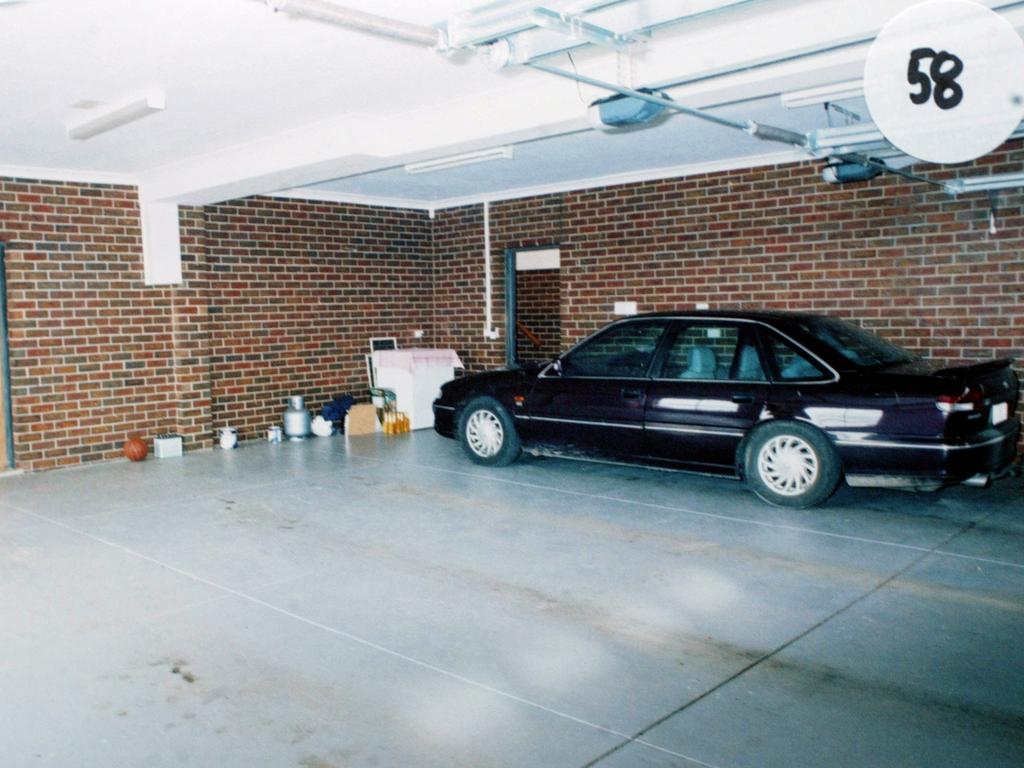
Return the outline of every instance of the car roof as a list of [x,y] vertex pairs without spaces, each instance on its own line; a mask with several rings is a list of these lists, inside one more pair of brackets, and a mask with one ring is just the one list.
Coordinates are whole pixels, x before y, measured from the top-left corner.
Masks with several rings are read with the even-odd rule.
[[780,321],[795,321],[825,318],[824,314],[803,312],[760,310],[692,310],[680,309],[680,310],[645,313],[619,319],[620,322],[625,321],[647,319],[698,318],[721,319],[734,319],[751,320],[767,322]]

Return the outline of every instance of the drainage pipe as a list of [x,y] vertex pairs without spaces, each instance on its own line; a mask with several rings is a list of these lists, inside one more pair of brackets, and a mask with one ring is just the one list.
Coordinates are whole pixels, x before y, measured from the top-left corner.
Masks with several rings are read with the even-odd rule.
[[326,0],[266,0],[267,4],[272,10],[329,23],[356,30],[431,47],[444,47],[444,35],[442,31],[433,27],[415,24],[345,7]]
[[490,340],[499,339],[499,332],[493,325],[493,312],[492,307],[493,297],[491,247],[489,202],[485,201],[483,205],[484,250],[485,312],[484,337]]

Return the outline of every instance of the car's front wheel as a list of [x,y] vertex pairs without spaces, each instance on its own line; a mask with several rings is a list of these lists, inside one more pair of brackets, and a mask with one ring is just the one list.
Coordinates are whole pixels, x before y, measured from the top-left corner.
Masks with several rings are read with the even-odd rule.
[[521,444],[512,419],[504,407],[496,400],[490,397],[477,397],[470,401],[461,411],[459,422],[459,437],[465,452],[475,463],[493,466],[505,466],[516,460],[521,453]]
[[833,448],[824,435],[812,427],[795,422],[766,424],[754,432],[747,446],[744,466],[746,483],[760,498],[774,505],[802,508],[817,505],[829,497],[837,487],[841,473],[840,463]]

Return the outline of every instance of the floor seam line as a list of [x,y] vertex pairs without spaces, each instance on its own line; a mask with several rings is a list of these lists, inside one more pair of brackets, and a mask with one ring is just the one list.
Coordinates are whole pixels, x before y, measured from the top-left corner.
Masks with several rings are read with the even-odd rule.
[[[605,501],[609,501],[731,522],[752,525],[766,528],[796,532],[841,540],[882,546],[967,560],[972,560],[1024,570],[1024,564],[943,551],[939,549],[957,537],[962,532],[959,528],[952,536],[933,547],[928,547],[878,539],[840,534],[806,527],[773,523],[735,516],[712,513],[680,507],[567,489],[449,469],[424,464],[405,462],[388,462],[422,469],[508,484]],[[384,464],[384,460],[369,456],[347,453],[349,457]]]
[[[216,589],[228,595],[344,639],[480,690],[608,735],[624,739],[630,739],[629,734],[587,720],[454,672],[338,628],[319,622],[202,576],[194,574],[118,543],[77,528],[69,524],[26,509],[15,507],[22,513],[77,534],[94,541]],[[703,768],[719,768],[712,765],[672,750],[652,744],[644,744],[649,747],[665,754],[683,759]]]
[[866,592],[850,601],[822,619],[687,702],[649,724],[635,733],[632,737],[581,766],[581,768],[595,768],[599,763],[632,743],[649,744],[641,738],[647,733],[727,686],[761,664],[789,648],[858,604],[876,594],[908,572],[931,555],[940,547],[946,545],[973,528],[980,522],[994,514],[994,511],[965,524],[930,551],[916,557]]

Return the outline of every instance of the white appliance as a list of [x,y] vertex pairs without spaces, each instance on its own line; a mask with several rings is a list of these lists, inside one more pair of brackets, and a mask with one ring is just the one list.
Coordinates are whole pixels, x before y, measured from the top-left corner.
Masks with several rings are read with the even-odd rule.
[[154,454],[156,458],[162,458],[179,457],[183,455],[183,437],[169,433],[156,436],[153,441],[154,447]]
[[455,377],[455,369],[464,367],[455,351],[450,349],[410,348],[394,350],[378,350],[373,352],[374,379],[376,387],[392,390],[396,396],[396,409],[409,415],[411,429],[433,428],[434,422],[432,404],[441,385]]

